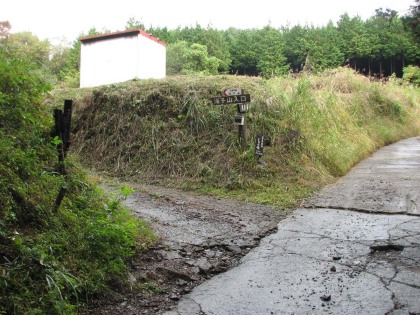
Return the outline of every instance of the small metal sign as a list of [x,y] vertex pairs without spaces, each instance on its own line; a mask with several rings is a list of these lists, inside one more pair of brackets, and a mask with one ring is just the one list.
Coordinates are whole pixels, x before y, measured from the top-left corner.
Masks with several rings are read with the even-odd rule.
[[240,94],[242,95],[237,95],[221,97],[216,97],[212,98],[212,101],[214,105],[226,105],[230,104],[247,103],[251,101],[250,94]]
[[227,96],[241,95],[244,94],[244,89],[238,88],[231,88],[224,90],[224,95]]
[[239,126],[243,126],[245,123],[245,117],[242,115],[236,115],[234,118],[234,124]]
[[237,105],[237,109],[238,113],[244,113],[248,112],[249,108],[249,105],[247,103],[241,104],[243,103],[238,103]]
[[255,147],[256,147],[255,151],[255,155],[263,156],[264,140],[264,136],[259,134],[256,136],[256,140]]

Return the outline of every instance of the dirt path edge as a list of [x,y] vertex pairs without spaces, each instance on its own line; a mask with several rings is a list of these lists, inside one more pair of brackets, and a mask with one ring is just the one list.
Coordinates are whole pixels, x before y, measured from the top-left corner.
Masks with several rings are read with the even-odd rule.
[[115,283],[114,292],[93,302],[94,306],[88,313],[93,314],[160,314],[174,307],[181,297],[206,280],[237,265],[242,257],[259,244],[262,238],[277,231],[277,224],[288,215],[289,211],[280,211],[274,207],[223,198],[204,196],[189,192],[153,186],[130,184],[137,191],[123,202],[138,217],[146,220],[161,239],[149,251],[136,254],[132,261],[128,275],[129,284]]

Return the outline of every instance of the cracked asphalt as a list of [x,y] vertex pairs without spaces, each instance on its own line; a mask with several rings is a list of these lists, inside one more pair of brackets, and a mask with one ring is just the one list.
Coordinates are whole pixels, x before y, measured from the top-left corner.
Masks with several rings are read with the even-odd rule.
[[181,299],[176,307],[164,314],[170,315],[197,314],[205,315],[245,314],[420,314],[420,137],[407,139],[381,149],[355,167],[344,177],[308,200],[279,223],[277,232],[262,239],[259,245],[242,258],[237,266],[202,283]]
[[[140,251],[132,258],[127,276],[128,284],[113,284],[113,292],[94,300],[89,313],[101,315],[112,314],[159,314],[173,308],[181,298],[196,286],[210,278],[235,266],[243,256],[258,245],[261,239],[277,230],[277,223],[288,214],[284,211],[278,211],[273,207],[224,198],[198,195],[194,193],[153,186],[138,185],[124,182],[137,191],[123,202],[135,215],[148,222],[160,239],[149,247],[147,251]],[[112,192],[117,187],[104,184],[104,188]]]

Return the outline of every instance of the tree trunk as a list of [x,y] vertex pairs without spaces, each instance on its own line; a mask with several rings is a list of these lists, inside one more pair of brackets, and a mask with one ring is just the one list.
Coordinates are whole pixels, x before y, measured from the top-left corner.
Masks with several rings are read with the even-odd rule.
[[390,74],[391,76],[394,71],[394,67],[395,69],[394,65],[394,61],[392,57],[391,56],[390,65]]
[[381,76],[383,72],[382,65],[382,60],[380,57],[379,62],[379,69],[380,67],[379,72],[379,76]]

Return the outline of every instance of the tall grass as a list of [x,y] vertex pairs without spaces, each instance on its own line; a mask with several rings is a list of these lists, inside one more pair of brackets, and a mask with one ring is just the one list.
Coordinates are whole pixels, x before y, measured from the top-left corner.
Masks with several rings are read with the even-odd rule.
[[[346,172],[355,164],[377,148],[403,138],[419,134],[419,90],[397,83],[381,84],[355,74],[350,69],[338,69],[316,76],[304,75],[300,77],[265,79],[252,77],[224,76],[197,76],[171,77],[161,80],[146,80],[101,87],[90,91],[84,90],[85,97],[76,101],[75,148],[86,164],[115,175],[142,181],[195,189],[213,193],[234,195],[245,199],[276,204],[282,207],[294,206],[305,195]],[[236,111],[235,106],[216,106],[211,103],[210,98],[221,94],[225,88],[240,87],[251,94],[250,110],[246,117],[249,143],[244,151],[240,150],[237,137],[237,127],[232,123]],[[254,141],[256,134],[262,134],[271,141],[271,146],[265,148],[262,164],[254,154]]]

